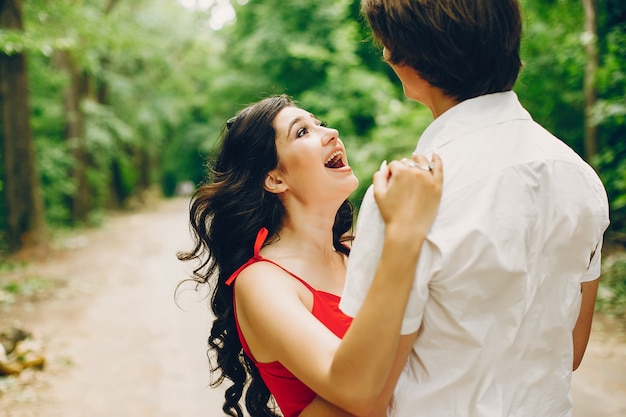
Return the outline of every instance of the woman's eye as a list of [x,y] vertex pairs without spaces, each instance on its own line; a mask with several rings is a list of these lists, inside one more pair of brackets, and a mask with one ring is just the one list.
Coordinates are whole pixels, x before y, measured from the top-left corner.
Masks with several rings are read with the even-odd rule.
[[319,124],[319,126],[324,127],[328,127],[328,125],[326,121],[320,121]]
[[296,137],[298,138],[303,136],[308,132],[307,128],[303,127],[299,129],[298,129],[296,133]]

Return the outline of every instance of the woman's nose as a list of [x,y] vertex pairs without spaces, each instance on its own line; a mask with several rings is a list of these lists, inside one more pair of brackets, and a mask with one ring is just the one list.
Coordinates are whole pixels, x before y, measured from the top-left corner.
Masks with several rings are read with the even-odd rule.
[[324,127],[325,133],[323,139],[324,137],[324,144],[327,144],[337,140],[339,135],[339,133],[337,129],[332,128]]

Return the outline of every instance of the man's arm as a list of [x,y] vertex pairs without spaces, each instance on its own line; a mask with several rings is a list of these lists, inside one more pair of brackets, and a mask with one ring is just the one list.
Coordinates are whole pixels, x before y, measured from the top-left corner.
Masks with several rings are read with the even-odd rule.
[[572,334],[574,355],[573,356],[573,371],[578,368],[583,358],[589,339],[594,311],[596,296],[599,282],[599,278],[595,280],[581,283],[581,287],[582,299],[579,314]]

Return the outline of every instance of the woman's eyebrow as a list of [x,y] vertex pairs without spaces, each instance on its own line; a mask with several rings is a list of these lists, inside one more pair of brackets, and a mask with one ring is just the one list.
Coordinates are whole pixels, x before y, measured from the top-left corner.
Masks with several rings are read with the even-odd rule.
[[[291,121],[288,127],[288,137],[292,136],[291,135],[291,130],[295,124],[303,120],[304,119],[300,116],[298,116]],[[312,119],[317,120],[317,119],[314,114],[310,113],[309,114],[309,115]]]
[[300,117],[295,117],[290,123],[288,127],[288,137],[291,137],[291,130],[295,124],[301,121],[303,119]]

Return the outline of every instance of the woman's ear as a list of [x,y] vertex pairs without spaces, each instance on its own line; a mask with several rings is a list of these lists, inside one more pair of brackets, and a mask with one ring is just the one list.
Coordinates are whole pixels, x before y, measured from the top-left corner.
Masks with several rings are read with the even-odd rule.
[[265,178],[264,185],[264,189],[269,192],[277,194],[284,192],[288,189],[287,185],[282,180],[280,174],[278,170],[274,169],[267,174]]

